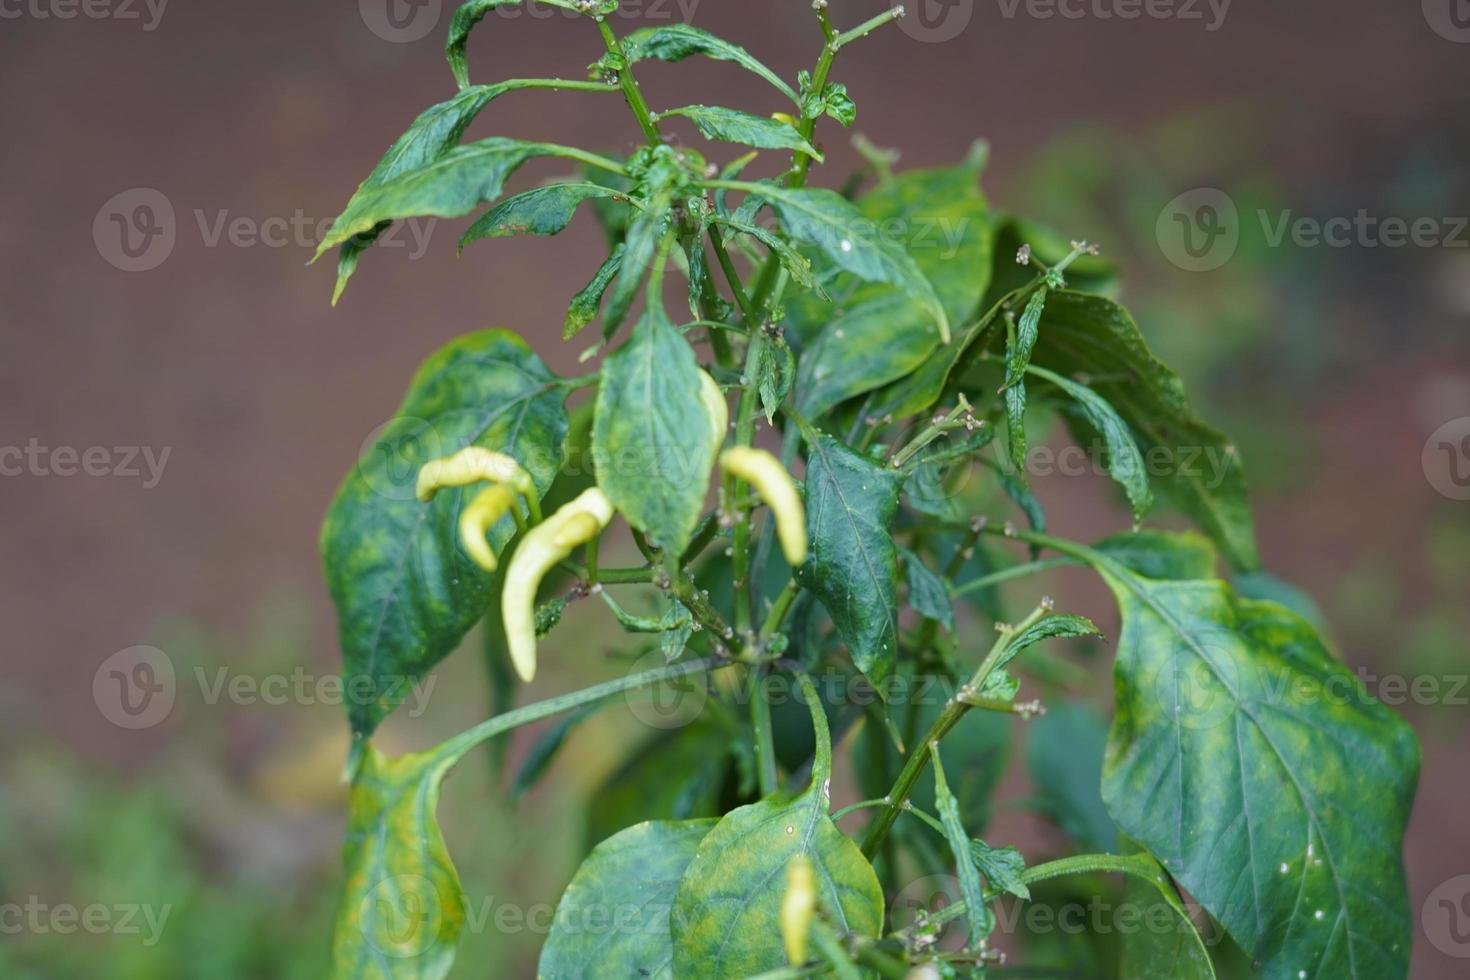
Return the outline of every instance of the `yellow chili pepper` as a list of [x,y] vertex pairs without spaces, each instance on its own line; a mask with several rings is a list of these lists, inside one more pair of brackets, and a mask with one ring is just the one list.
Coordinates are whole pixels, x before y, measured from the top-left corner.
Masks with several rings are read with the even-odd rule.
[[535,598],[541,578],[576,547],[589,541],[602,531],[613,518],[613,505],[601,490],[593,486],[528,532],[514,553],[506,572],[502,601],[502,613],[506,629],[510,658],[519,676],[528,683],[534,678],[536,666]]
[[743,447],[733,447],[720,456],[721,467],[731,474],[749,483],[772,510],[776,523],[778,537],[788,563],[795,567],[804,563],[807,557],[808,541],[804,506],[789,473],[776,457],[765,450]]
[[709,419],[713,451],[717,453],[723,444],[729,424],[728,406],[725,397],[718,384],[708,373],[700,370],[701,384],[700,398],[706,409]]
[[461,539],[468,553],[484,570],[493,572],[497,568],[498,561],[487,540],[487,533],[500,519],[517,506],[517,494],[504,484],[494,484],[482,489],[461,512],[459,526]]
[[529,475],[516,460],[506,455],[476,446],[468,446],[453,455],[429,462],[420,469],[417,482],[417,496],[420,501],[429,502],[439,490],[448,487],[462,487],[481,481],[507,484],[521,494],[534,493],[534,487]]
[[786,886],[780,910],[780,925],[789,964],[798,965],[806,961],[810,930],[814,915],[817,895],[815,876],[811,862],[806,856],[799,854],[791,859],[786,868]]

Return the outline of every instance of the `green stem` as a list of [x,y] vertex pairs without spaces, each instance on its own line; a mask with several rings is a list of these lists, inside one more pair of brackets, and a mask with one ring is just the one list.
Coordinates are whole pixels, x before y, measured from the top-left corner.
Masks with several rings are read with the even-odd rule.
[[876,798],[851,804],[832,813],[831,818],[834,822],[838,821],[847,815],[862,809],[887,805],[887,798]]
[[802,586],[793,578],[778,595],[760,629],[761,639],[767,639],[779,629],[787,616],[795,600],[802,590]]
[[749,691],[751,722],[754,735],[754,746],[760,795],[765,798],[775,792],[778,787],[778,777],[774,747],[774,738],[770,706],[765,690],[766,667],[756,666],[751,669],[749,676]]
[[869,34],[888,23],[901,18],[905,15],[905,8],[900,4],[870,19],[862,24],[831,39],[828,46],[834,53],[843,47]]
[[624,693],[670,680],[728,666],[728,662],[717,658],[704,658],[675,664],[634,674],[518,708],[486,720],[442,744],[433,754],[453,765],[473,748],[493,737],[522,726]]
[[598,26],[607,51],[622,59],[625,66],[619,73],[619,80],[626,99],[649,143],[657,144],[662,142],[661,134],[630,66],[626,65],[626,57],[620,42],[605,18],[598,19]]
[[952,589],[951,593],[952,597],[959,597],[973,592],[980,591],[1011,580],[1063,567],[1076,567],[1079,562],[1071,557],[1046,559],[1018,564],[974,579]]
[[[901,771],[888,795],[889,805],[880,812],[868,829],[862,843],[862,851],[870,860],[883,842],[902,809],[913,787],[928,765],[930,753],[929,744],[940,742],[972,707],[957,693],[947,703],[920,743],[908,746],[909,754]],[[1026,619],[1012,627],[1002,627],[998,638],[967,685],[962,690],[981,691],[987,677],[1005,653],[1013,636],[1031,626],[1045,614],[1048,606],[1044,604],[1035,609]]]
[[[1020,875],[1022,882],[1029,885],[1065,875],[1097,873],[1119,873],[1149,881],[1158,886],[1158,865],[1145,855],[1126,856],[1101,854],[1073,856],[1027,868]],[[967,911],[965,902],[961,900],[951,903],[927,918],[926,923],[931,926],[940,925],[964,915]],[[984,897],[987,902],[1004,894],[1000,889],[986,889]]]

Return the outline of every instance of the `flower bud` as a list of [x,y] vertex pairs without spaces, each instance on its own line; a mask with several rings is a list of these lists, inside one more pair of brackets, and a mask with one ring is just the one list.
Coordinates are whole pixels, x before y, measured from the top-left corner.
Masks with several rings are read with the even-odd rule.
[[770,508],[775,518],[778,538],[787,561],[794,567],[802,565],[807,558],[808,540],[804,506],[789,473],[775,456],[764,450],[736,446],[720,456],[721,466],[729,473],[749,483]]
[[596,537],[612,519],[613,505],[599,488],[593,486],[526,533],[513,555],[506,572],[502,601],[502,610],[511,661],[521,679],[529,683],[534,677],[536,669],[535,599],[541,578],[576,547]]

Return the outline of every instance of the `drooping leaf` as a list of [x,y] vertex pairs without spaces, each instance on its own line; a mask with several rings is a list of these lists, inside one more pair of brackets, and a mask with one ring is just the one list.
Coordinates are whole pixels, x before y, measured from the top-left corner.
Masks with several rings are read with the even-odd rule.
[[623,38],[622,47],[629,64],[652,58],[668,62],[677,62],[696,54],[737,64],[763,78],[795,104],[801,104],[796,92],[776,74],[741,47],[689,24],[675,23],[661,26],[639,29]]
[[819,903],[838,933],[876,937],[881,932],[884,908],[883,891],[872,868],[856,844],[830,819],[831,739],[819,697],[808,681],[804,689],[817,738],[811,784],[798,795],[779,794],[729,812],[700,843],[675,896],[671,918],[674,976],[718,980],[747,977],[785,964],[779,917],[785,869],[793,857],[804,854],[815,868]]
[[[501,329],[467,335],[433,354],[419,370],[400,409],[344,481],[323,526],[322,549],[327,579],[338,613],[350,718],[355,731],[366,736],[408,695],[411,686],[456,647],[486,609],[492,580],[461,548],[457,524],[463,496],[477,488],[442,490],[430,504],[419,503],[414,492],[420,466],[472,444],[516,457],[544,494],[559,470],[568,422],[558,381],[519,337]],[[515,524],[509,514],[489,531],[491,546],[499,552],[514,534]]]
[[701,514],[714,461],[707,412],[700,397],[701,381],[694,354],[657,302],[646,310],[628,342],[605,360],[597,398],[597,412],[593,435],[593,452],[599,485],[632,526],[648,534],[654,544],[679,555],[688,543]]
[[852,203],[834,191],[815,188],[793,189],[770,183],[755,184],[745,183],[736,187],[771,203],[788,235],[819,250],[836,266],[866,281],[887,283],[898,287],[920,303],[944,340],[949,335],[949,319],[941,300],[908,251],[899,243],[888,238]]
[[496,205],[474,222],[461,239],[460,248],[476,240],[511,236],[516,234],[555,235],[564,230],[572,219],[578,206],[585,201],[594,198],[617,198],[623,196],[603,186],[589,183],[562,183],[544,186],[511,197]]
[[610,339],[627,316],[647,273],[651,270],[659,254],[659,244],[670,221],[674,191],[681,177],[676,166],[666,160],[658,160],[645,180],[641,193],[647,205],[634,213],[627,228],[619,271],[604,311],[603,338]]
[[1092,547],[1146,578],[1164,580],[1208,579],[1215,577],[1217,554],[1210,541],[1195,533],[1166,532],[1145,529],[1111,536],[1095,543]]
[[954,630],[954,618],[952,601],[943,578],[927,567],[919,555],[906,548],[899,548],[904,561],[909,605],[925,617],[936,620],[950,630]]
[[456,217],[467,213],[479,204],[499,197],[506,178],[530,158],[541,156],[563,156],[573,152],[557,145],[494,137],[453,148],[413,169],[405,170],[385,182],[359,189],[342,214],[338,216],[317,249],[316,257],[344,241],[371,231],[381,223],[414,216]]
[[1086,617],[1064,614],[1045,616],[1014,635],[1007,644],[1004,653],[996,662],[996,668],[1003,667],[1030,646],[1048,639],[1059,638],[1071,638],[1102,635],[1096,625]]
[[1420,752],[1409,726],[1364,693],[1356,677],[1330,655],[1307,622],[1275,603],[1240,599],[1220,580],[1149,580],[1102,554],[1092,561],[1114,592],[1124,617],[1115,674],[1118,707],[1109,739],[1103,779],[1103,799],[1121,828],[1151,851],[1260,964],[1264,976],[1403,977],[1413,933],[1401,857],[1402,838],[1417,779]]
[[560,900],[550,933],[541,953],[538,975],[543,980],[623,980],[631,977],[672,980],[673,944],[670,935],[669,914],[678,886],[699,845],[718,821],[712,819],[677,821],[654,821],[637,824],[600,843],[581,865]]
[[895,662],[897,639],[897,583],[896,550],[892,537],[892,526],[897,507],[900,476],[857,455],[834,438],[825,435],[810,439],[806,475],[806,507],[810,552],[808,560],[798,571],[801,581],[825,606],[841,638],[848,646],[853,661],[878,690],[882,690]]
[[573,297],[569,305],[564,325],[563,340],[570,340],[595,319],[600,308],[604,294],[621,267],[625,245],[619,243],[597,271],[591,281]]
[[794,356],[789,346],[782,342],[768,342],[761,345],[756,353],[755,379],[763,413],[769,422],[773,422],[775,414],[790,393],[795,378],[796,368]]
[[698,105],[693,105],[662,111],[660,118],[679,116],[690,119],[706,139],[740,144],[761,149],[786,149],[803,152],[821,162],[823,156],[793,126],[780,120],[757,116],[727,107]]
[[388,758],[366,745],[352,788],[344,853],[345,883],[333,933],[331,974],[334,980],[438,980],[450,972],[457,940],[466,920],[465,898],[435,816],[442,780],[457,757],[435,752]]
[[1070,396],[1089,424],[1103,438],[1109,474],[1124,490],[1130,503],[1135,521],[1140,520],[1152,505],[1152,496],[1143,457],[1128,425],[1111,405],[1091,388],[1043,368],[1033,366],[1032,372],[1060,388]]
[[970,838],[964,827],[956,798],[948,788],[938,744],[931,743],[929,747],[933,758],[936,805],[955,863],[961,896],[966,904],[967,948],[974,950],[983,948],[986,940],[995,928],[995,916],[984,899],[984,888],[972,849]]
[[[425,109],[392,145],[355,192],[343,213],[352,212],[368,193],[401,175],[422,168],[456,145],[474,118],[495,98],[510,91],[542,87],[554,80],[516,79],[497,84],[473,86],[462,90],[450,99]],[[339,260],[338,277],[333,303],[339,298],[356,269],[360,255],[388,227],[386,221],[374,228],[360,232],[342,242]]]
[[1241,462],[1235,448],[1218,432],[1195,418],[1178,376],[1154,356],[1129,313],[1110,299],[1062,289],[1048,299],[1033,362],[1065,376],[1091,376],[1090,387],[1116,410],[1136,437],[1148,465],[1154,488],[1164,493],[1214,539],[1232,565],[1243,570],[1257,568],[1259,562]]
[[1084,852],[1107,853],[1116,851],[1117,829],[1103,804],[1100,787],[1107,731],[1107,722],[1086,704],[1065,701],[1050,707],[1045,715],[1035,719],[1027,726],[1027,767],[1036,786],[1040,806]]
[[816,278],[809,260],[777,234],[758,225],[748,223],[737,218],[720,218],[718,223],[738,232],[750,235],[772,251],[796,283],[806,289],[825,295],[825,289]]

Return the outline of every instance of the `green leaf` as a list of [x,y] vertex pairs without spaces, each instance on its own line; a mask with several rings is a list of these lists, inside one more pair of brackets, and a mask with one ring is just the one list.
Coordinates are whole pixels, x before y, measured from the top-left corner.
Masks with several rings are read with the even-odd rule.
[[1073,638],[1087,636],[1100,636],[1101,632],[1093,622],[1085,617],[1073,615],[1047,615],[1012,637],[1007,645],[1004,653],[995,663],[996,668],[1003,667],[1030,646],[1048,639],[1059,638]]
[[344,846],[345,886],[333,933],[331,976],[339,980],[437,980],[447,974],[455,957],[455,944],[467,918],[463,892],[435,816],[443,778],[457,758],[433,752],[388,758],[366,745],[350,795],[348,829]]
[[344,241],[371,231],[383,222],[414,216],[455,217],[470,212],[476,205],[499,197],[506,178],[532,157],[574,155],[577,151],[555,145],[494,137],[451,149],[436,158],[372,187],[360,188],[320,243],[314,259]]
[[693,105],[668,110],[659,114],[660,119],[677,116],[690,119],[706,139],[740,144],[761,149],[787,149],[805,153],[820,162],[824,157],[792,125],[779,120],[757,116],[727,107]]
[[1025,861],[1020,851],[1013,847],[992,848],[979,838],[970,842],[971,854],[992,889],[1002,891],[1024,900],[1029,900],[1030,892],[1022,877],[1025,867]]
[[[463,498],[476,487],[442,490],[430,504],[415,499],[416,474],[423,464],[473,444],[516,457],[544,495],[560,468],[568,423],[559,382],[521,339],[507,330],[487,330],[463,337],[436,352],[420,367],[400,408],[342,484],[323,525],[322,548],[328,584],[338,612],[345,687],[353,731],[365,736],[409,694],[410,686],[459,645],[490,602],[491,579],[461,548],[457,524]],[[509,514],[489,531],[492,547],[500,551],[516,532]]]
[[796,364],[790,347],[783,342],[767,342],[760,345],[756,351],[755,380],[763,412],[769,422],[773,422],[776,412],[785,401],[791,390],[796,374]]
[[470,242],[486,238],[506,237],[517,234],[530,234],[546,236],[558,234],[568,226],[580,204],[591,198],[619,198],[626,200],[625,196],[600,185],[589,183],[563,183],[549,185],[516,195],[496,205],[479,218],[460,239],[460,250]]
[[1060,388],[1069,395],[1093,429],[1102,437],[1106,450],[1109,474],[1124,490],[1129,500],[1135,521],[1140,520],[1152,505],[1152,496],[1143,457],[1128,425],[1111,405],[1091,388],[1040,367],[1031,367],[1030,371]]
[[717,218],[717,222],[738,232],[752,236],[773,252],[797,285],[825,296],[825,289],[815,277],[810,261],[776,233],[757,225],[748,223],[737,218]]
[[908,604],[926,618],[936,620],[952,632],[955,628],[952,602],[943,578],[926,566],[920,556],[907,548],[898,548],[904,561],[908,591]]
[[1195,418],[1178,376],[1154,356],[1129,313],[1109,299],[1066,290],[1054,292],[1048,301],[1033,362],[1066,376],[1091,376],[1090,387],[1116,410],[1135,435],[1149,467],[1155,489],[1163,492],[1217,543],[1232,565],[1246,571],[1260,566],[1239,454],[1223,435]]
[[[463,90],[450,99],[425,109],[391,146],[354,194],[344,213],[353,211],[368,193],[401,175],[421,168],[439,157],[458,143],[468,126],[490,101],[509,91],[546,86],[550,80],[516,79],[493,85],[474,86]],[[360,253],[370,246],[387,226],[385,221],[380,226],[364,231],[342,243],[333,303],[339,298],[356,269]]]
[[1117,848],[1117,829],[1103,804],[1100,789],[1107,732],[1106,722],[1088,705],[1064,701],[1051,707],[1045,715],[1035,719],[1027,726],[1027,766],[1035,785],[1040,806],[1083,851],[1112,852]]
[[[1156,870],[1149,878],[1131,874],[1125,877],[1123,900],[1124,906],[1138,910],[1140,920],[1149,925],[1122,936],[1119,969],[1123,977],[1167,977],[1171,980],[1214,980],[1216,974],[1206,945],[1173,885],[1162,868],[1143,852]],[[1172,922],[1172,928],[1161,928],[1154,910],[1161,905],[1171,912],[1166,921]]]
[[1039,324],[1049,290],[1043,285],[1029,299],[1018,322],[1015,345],[1009,347],[1006,356],[1006,370],[1005,383],[1010,386],[1022,380],[1029,365],[1036,341],[1039,335]]
[[1092,547],[1146,578],[1165,580],[1214,578],[1218,555],[1210,541],[1192,532],[1181,533],[1150,530],[1142,530],[1114,535],[1095,543]]
[[885,237],[869,218],[852,203],[834,191],[812,188],[793,189],[767,183],[757,184],[732,182],[735,186],[770,203],[790,237],[815,247],[837,266],[866,281],[887,283],[899,287],[921,304],[938,329],[941,340],[949,337],[949,318],[939,297],[914,260],[900,244]]
[[1276,603],[1239,599],[1223,581],[1146,579],[1104,555],[1091,559],[1117,597],[1123,618],[1115,675],[1117,705],[1103,777],[1103,797],[1118,826],[1153,852],[1175,878],[1219,920],[1270,976],[1392,977],[1406,974],[1413,929],[1401,859],[1402,839],[1420,767],[1418,744],[1407,724],[1367,695],[1351,672],[1330,655],[1307,622]]
[[621,267],[625,246],[620,242],[597,271],[591,281],[573,297],[569,305],[564,325],[563,340],[570,340],[596,319],[604,294]]
[[938,743],[930,743],[929,748],[933,757],[936,803],[943,828],[955,860],[961,895],[966,904],[967,948],[974,950],[983,949],[986,940],[995,927],[995,916],[984,899],[984,891],[979,871],[971,847],[971,841],[962,822],[957,801],[947,785]]
[[677,62],[696,54],[737,64],[763,78],[798,106],[800,101],[795,91],[781,78],[741,47],[691,25],[677,23],[635,30],[623,39],[622,48],[630,65],[651,58],[669,62]]
[[627,229],[620,270],[604,313],[603,337],[609,340],[628,315],[645,275],[657,260],[660,241],[671,218],[673,186],[676,175],[666,169],[659,172],[652,186],[644,187],[649,206],[634,213]]
[[1007,439],[1005,445],[1008,459],[1013,477],[1025,488],[1028,484],[1025,466],[1027,450],[1027,438],[1025,424],[1025,413],[1027,397],[1025,381],[1018,381],[1004,389],[1004,398]]
[[[810,417],[818,417],[830,407],[906,376],[940,347],[929,309],[905,290],[885,283],[865,283],[841,274],[829,286],[835,302],[820,296],[794,294],[787,301],[789,335],[803,355],[799,408]],[[967,323],[988,286],[992,259],[993,226],[987,204],[979,189],[976,169],[969,165],[944,169],[912,171],[858,199],[856,205],[869,227],[891,233],[932,285],[951,323]]]
[[538,977],[544,980],[622,980],[633,977],[672,980],[673,947],[669,927],[670,909],[681,880],[698,847],[718,821],[707,819],[677,822],[655,821],[635,825],[601,842],[583,862],[559,902],[551,931],[540,955]]
[[806,473],[806,506],[810,551],[808,561],[797,571],[802,582],[826,608],[841,638],[848,646],[852,660],[880,692],[895,664],[897,641],[897,582],[896,549],[891,535],[901,479],[897,472],[873,464],[830,436],[808,437],[809,448]]
[[446,46],[446,56],[457,84],[463,89],[469,84],[467,63],[465,51],[469,36],[475,27],[492,9],[504,5],[521,2],[521,0],[468,0],[457,9],[452,18]]
[[701,515],[714,461],[707,412],[700,397],[701,381],[695,355],[656,302],[646,310],[628,343],[608,357],[603,366],[593,433],[593,453],[599,485],[632,526],[648,534],[654,544],[678,555],[685,548]]
[[780,793],[728,813],[700,844],[685,873],[674,900],[671,918],[674,976],[716,980],[747,977],[785,964],[779,920],[785,869],[793,857],[804,854],[815,867],[820,905],[839,933],[877,937],[882,930],[884,908],[883,891],[872,868],[855,844],[830,819],[831,735],[816,690],[803,675],[803,688],[817,737],[811,785],[798,795]]

